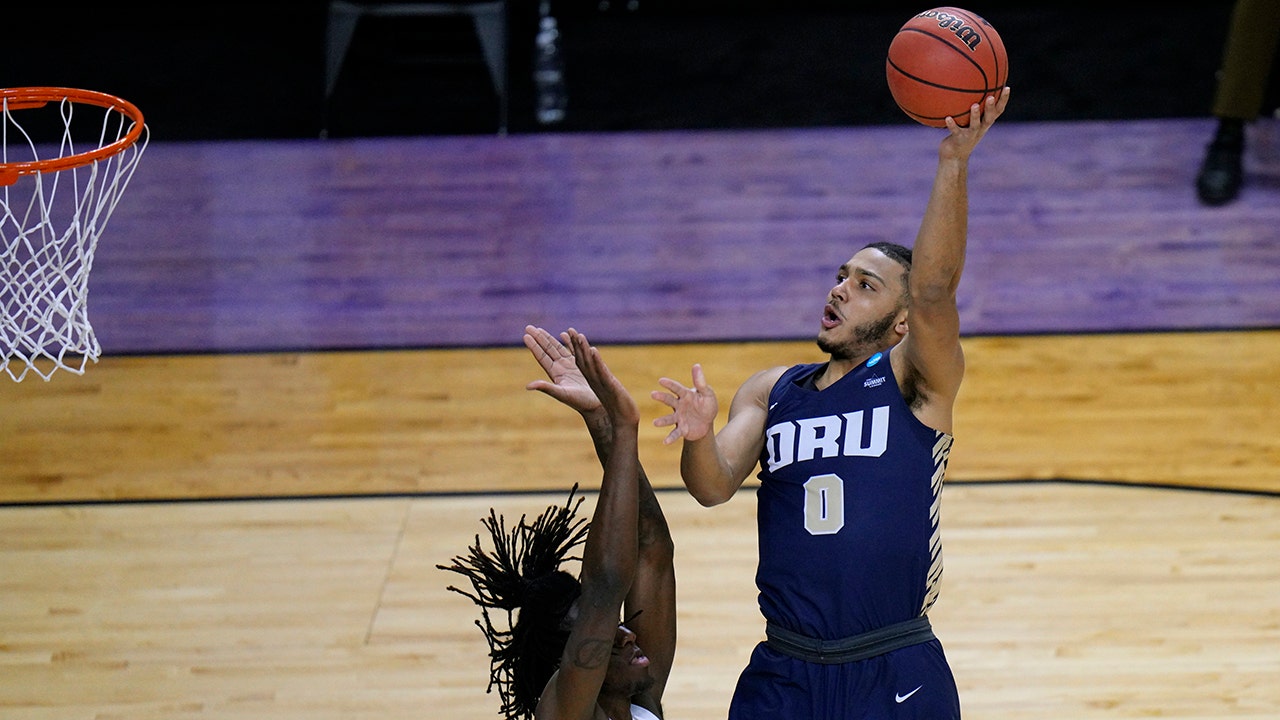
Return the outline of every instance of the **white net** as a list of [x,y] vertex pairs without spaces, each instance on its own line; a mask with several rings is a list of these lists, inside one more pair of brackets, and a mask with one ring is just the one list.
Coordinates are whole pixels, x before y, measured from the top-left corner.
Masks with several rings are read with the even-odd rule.
[[[83,374],[88,363],[97,361],[102,350],[89,321],[88,282],[99,237],[132,176],[149,138],[144,124],[135,142],[80,165],[73,157],[86,156],[125,140],[139,121],[117,109],[65,98],[41,105],[3,100],[3,153],[0,164],[0,184],[0,369],[19,382],[32,371],[48,381],[57,369]],[[55,160],[72,164],[59,170]],[[15,167],[22,172],[14,178]]]

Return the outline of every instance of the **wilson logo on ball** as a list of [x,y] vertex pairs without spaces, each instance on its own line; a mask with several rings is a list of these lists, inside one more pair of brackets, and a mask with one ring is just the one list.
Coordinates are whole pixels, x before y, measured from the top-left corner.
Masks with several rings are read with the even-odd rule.
[[955,37],[974,51],[982,43],[982,36],[975,27],[965,24],[964,20],[958,16],[939,10],[930,10],[918,14],[916,18],[937,18],[938,28],[950,30],[955,33]]
[[970,106],[998,93],[1008,82],[1008,61],[1003,41],[990,23],[974,13],[956,7],[939,7],[919,13],[902,26],[890,44],[886,61],[886,78],[894,101],[913,120],[932,127],[945,127],[945,119],[952,116],[961,127],[968,124]]

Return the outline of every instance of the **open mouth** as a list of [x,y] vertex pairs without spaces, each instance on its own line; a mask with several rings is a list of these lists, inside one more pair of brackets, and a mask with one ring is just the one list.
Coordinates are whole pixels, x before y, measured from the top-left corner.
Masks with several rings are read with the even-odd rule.
[[834,307],[830,304],[824,305],[822,320],[822,328],[827,329],[835,327],[841,323],[841,319]]

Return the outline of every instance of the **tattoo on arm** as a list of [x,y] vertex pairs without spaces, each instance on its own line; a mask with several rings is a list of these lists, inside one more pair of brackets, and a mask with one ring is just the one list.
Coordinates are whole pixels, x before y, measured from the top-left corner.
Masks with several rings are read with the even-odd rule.
[[584,418],[598,458],[602,466],[607,464],[612,448],[612,428],[606,416],[596,416]]
[[571,655],[574,665],[580,668],[587,669],[597,668],[607,663],[612,652],[613,639],[605,640],[594,638],[588,638],[579,642],[573,650]]

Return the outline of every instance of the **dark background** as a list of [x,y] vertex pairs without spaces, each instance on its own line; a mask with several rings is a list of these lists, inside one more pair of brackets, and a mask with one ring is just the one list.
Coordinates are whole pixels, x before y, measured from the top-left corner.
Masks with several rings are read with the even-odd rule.
[[[499,103],[468,17],[363,18],[357,29],[331,98],[325,99],[326,26],[330,3],[102,3],[94,6],[46,1],[5,10],[9,32],[0,54],[0,86],[63,85],[114,93],[141,107],[155,140],[237,139],[492,133],[499,131]],[[569,98],[568,117],[555,131],[599,131],[864,125],[911,123],[894,105],[885,83],[884,58],[894,32],[914,14],[929,7],[919,3],[720,0],[562,0],[551,5],[561,27]],[[984,16],[1000,33],[1008,50],[1015,100],[1005,117],[1010,120],[1077,120],[1208,116],[1231,3],[1124,2],[1099,10],[1077,2],[985,0],[963,7]],[[533,119],[532,59],[538,12],[536,0],[508,3],[508,132],[544,132]]]

